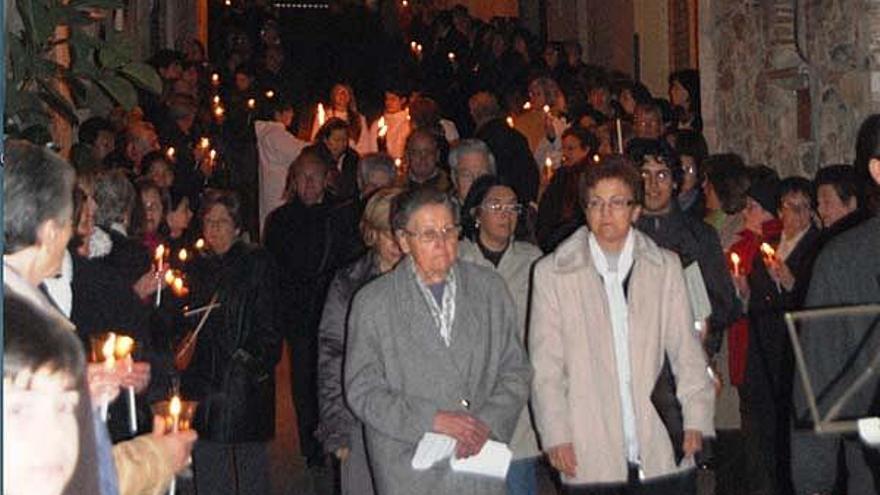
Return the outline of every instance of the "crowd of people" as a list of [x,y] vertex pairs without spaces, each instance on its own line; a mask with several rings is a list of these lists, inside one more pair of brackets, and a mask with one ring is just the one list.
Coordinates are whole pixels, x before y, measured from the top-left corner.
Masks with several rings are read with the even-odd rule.
[[[670,74],[668,94],[657,95],[624,74],[583,63],[577,42],[538,44],[511,20],[477,21],[460,7],[410,20],[400,73],[389,76],[380,113],[364,115],[351,84],[338,80],[320,101],[303,103],[291,90],[278,23],[269,19],[252,39],[240,34],[211,62],[196,39],[157,53],[149,60],[163,80],[162,95],[140,94],[139,106],[82,121],[68,162],[33,132],[6,141],[4,212],[4,493],[160,494],[170,490],[208,494],[272,492],[268,443],[276,434],[276,366],[287,343],[300,452],[310,471],[332,471],[337,479],[327,494],[537,494],[541,477],[552,471],[556,487],[566,494],[880,494],[880,455],[849,436],[817,436],[809,430],[808,402],[797,382],[784,313],[801,308],[880,303],[880,115],[861,123],[853,164],[828,164],[812,178],[779,176],[772,168],[709,149],[701,132],[699,74],[691,69]],[[832,405],[880,348],[872,317],[813,322],[803,329],[803,347],[820,407]],[[453,439],[456,460],[482,455],[491,441],[505,443],[513,459],[502,478],[468,474],[447,463],[415,470],[412,457],[430,432]],[[849,418],[878,414],[876,381],[856,393],[840,415]],[[121,357],[106,343],[129,336],[135,349]],[[706,491],[704,472],[714,478],[714,492]],[[180,400],[196,408],[181,417]]]

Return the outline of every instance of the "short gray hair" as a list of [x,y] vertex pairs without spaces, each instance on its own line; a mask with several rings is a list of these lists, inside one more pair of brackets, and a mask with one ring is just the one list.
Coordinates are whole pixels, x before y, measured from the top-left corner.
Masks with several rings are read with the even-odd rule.
[[371,173],[378,171],[384,172],[393,178],[396,174],[396,168],[392,158],[388,155],[384,153],[370,153],[363,156],[358,163],[357,170],[359,180],[362,184],[366,184]]
[[95,182],[95,200],[97,204],[95,215],[95,224],[104,227],[109,227],[114,223],[126,224],[129,220],[133,210],[136,198],[136,193],[134,187],[122,170],[117,169],[100,173]]
[[405,229],[413,215],[420,209],[425,206],[432,205],[441,205],[447,208],[451,213],[457,225],[460,221],[460,216],[458,204],[446,193],[438,190],[432,187],[419,187],[421,188],[410,189],[395,197],[392,206],[392,229],[396,232]]
[[47,149],[25,141],[12,140],[7,143],[4,169],[4,229],[5,238],[4,253],[13,253],[37,243],[37,231],[42,224],[51,219],[60,222],[72,220],[73,194],[75,179],[75,170],[59,156]]
[[459,163],[462,156],[472,153],[478,153],[484,155],[488,167],[487,171],[489,175],[496,175],[496,165],[495,158],[487,144],[481,140],[475,139],[463,139],[450,151],[448,160],[453,180],[456,180],[457,176]]

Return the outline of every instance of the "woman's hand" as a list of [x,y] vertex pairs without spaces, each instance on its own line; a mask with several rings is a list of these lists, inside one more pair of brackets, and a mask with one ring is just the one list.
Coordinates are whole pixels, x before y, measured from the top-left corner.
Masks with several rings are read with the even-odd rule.
[[134,284],[132,288],[138,297],[142,300],[146,299],[157,291],[159,280],[159,276],[164,277],[164,272],[160,273],[151,266],[150,270],[140,277],[136,283]]
[[120,373],[120,382],[122,386],[134,388],[136,393],[142,393],[149,384],[151,376],[151,365],[147,362],[133,362],[131,372],[127,371]]
[[791,291],[794,287],[795,283],[795,277],[785,262],[774,257],[775,258],[765,258],[765,262],[768,272],[773,280],[787,291]]
[[95,408],[105,403],[110,403],[117,398],[120,392],[120,380],[118,374],[113,370],[107,370],[103,363],[89,363],[87,366],[87,383],[92,403]]
[[685,430],[682,446],[685,457],[690,457],[701,451],[703,442],[702,437],[702,432],[698,430]]
[[561,473],[573,478],[576,474],[577,462],[572,443],[565,443],[548,449],[547,453],[550,464]]
[[191,454],[194,443],[197,439],[197,435],[195,431],[191,430],[174,433],[170,433],[166,432],[165,418],[159,416],[154,416],[154,423],[152,436],[157,439],[166,456],[171,459],[174,473],[178,473],[191,463]]
[[488,439],[490,432],[489,427],[484,423],[470,414],[453,411],[438,411],[434,417],[433,426],[433,431],[447,435],[457,440],[456,457],[465,458],[478,454]]

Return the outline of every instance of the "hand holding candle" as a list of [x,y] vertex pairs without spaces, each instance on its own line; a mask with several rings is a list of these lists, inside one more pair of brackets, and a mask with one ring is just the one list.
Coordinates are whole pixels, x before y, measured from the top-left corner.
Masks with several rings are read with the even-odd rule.
[[[115,333],[111,332],[107,334],[102,346],[103,366],[105,372],[109,374],[114,374],[116,362],[115,357],[116,341],[116,337]],[[108,418],[108,412],[109,404],[112,400],[110,396],[106,396],[102,398],[100,405],[100,417],[102,421],[106,422]]]
[[731,252],[730,257],[731,262],[733,266],[733,277],[739,277],[741,272],[740,271],[741,257],[735,252]]
[[[134,346],[134,339],[128,336],[121,335],[116,339],[115,352],[115,357],[121,361],[125,367],[126,378],[129,378],[133,371],[133,362],[132,353]],[[128,413],[129,427],[129,431],[132,435],[136,434],[138,429],[136,408],[135,387],[130,381],[126,388],[126,394]]]

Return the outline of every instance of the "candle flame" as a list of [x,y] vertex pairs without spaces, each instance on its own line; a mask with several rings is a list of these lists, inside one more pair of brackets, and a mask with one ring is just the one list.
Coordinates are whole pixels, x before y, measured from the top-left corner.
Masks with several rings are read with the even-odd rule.
[[514,126],[514,120],[512,116],[508,116],[506,119],[506,121],[509,127],[513,128]]
[[530,110],[531,108],[531,104],[528,100],[527,102],[525,102],[523,106],[523,110]]
[[212,100],[214,105],[219,105],[221,101],[220,97],[219,95],[215,95]]
[[202,137],[199,143],[199,147],[203,149],[207,149],[210,145],[210,139],[206,137]]
[[173,288],[176,293],[182,293],[185,287],[184,286],[184,281],[183,279],[178,277],[174,279],[173,284]]
[[166,152],[166,154],[168,158],[173,160],[175,155],[176,151],[174,147],[169,147]]
[[775,256],[775,250],[767,243],[762,243],[760,247],[761,252],[766,256],[771,258]]
[[598,164],[599,163],[601,159],[600,155],[596,154],[594,154],[593,157],[593,161]]
[[419,54],[423,51],[423,47],[422,44],[417,44],[416,47],[416,49]]
[[214,85],[215,85],[219,84],[220,80],[220,77],[218,73],[213,73],[211,77],[211,80]]
[[249,109],[254,109],[256,104],[256,100],[252,98],[251,98],[247,100],[247,105]]
[[167,285],[173,285],[174,279],[175,281],[176,276],[173,271],[170,270],[165,273],[164,279]]
[[323,126],[326,120],[326,114],[325,109],[322,103],[319,102],[317,106],[317,112],[318,124],[319,126]]
[[184,248],[179,251],[178,255],[178,259],[182,262],[183,262],[187,261],[188,257],[188,253],[186,249]]
[[116,338],[115,351],[115,357],[118,359],[124,359],[128,358],[131,354],[133,350],[135,342],[134,339],[129,336],[121,335]]
[[552,168],[553,164],[552,158],[548,156],[545,160],[545,167],[550,168]]
[[739,255],[735,252],[732,252],[730,255],[731,262],[736,266],[737,266],[741,263],[741,259]]
[[402,0],[401,4],[403,8],[408,6],[408,1],[406,0]]
[[195,248],[200,250],[205,248],[205,242],[203,238],[199,238],[195,243]]
[[108,369],[112,369],[115,365],[116,337],[116,333],[110,332],[107,337],[102,347],[102,354],[105,360],[105,367]]
[[550,106],[545,104],[543,107],[543,112],[546,114],[550,112]]
[[164,260],[165,252],[166,248],[165,248],[164,244],[161,244],[156,248],[154,257],[156,261],[159,261]]
[[410,45],[412,50],[417,50],[417,43],[415,41],[411,41]]
[[394,160],[395,166],[395,167],[399,169],[402,165],[402,160],[401,158],[397,158]]
[[267,99],[271,99],[274,98],[275,94],[276,93],[272,90],[267,90],[269,91],[266,91],[265,95]]
[[223,116],[225,112],[224,108],[221,106],[217,106],[214,110],[214,112],[215,116],[219,118]]
[[216,160],[217,153],[215,149],[211,149],[209,153],[209,157],[212,162],[215,158]]
[[455,53],[453,52],[449,52],[448,54],[448,58],[450,62],[454,62],[456,57]]
[[171,399],[169,405],[169,412],[176,420],[182,412],[182,403],[180,397],[175,394]]

